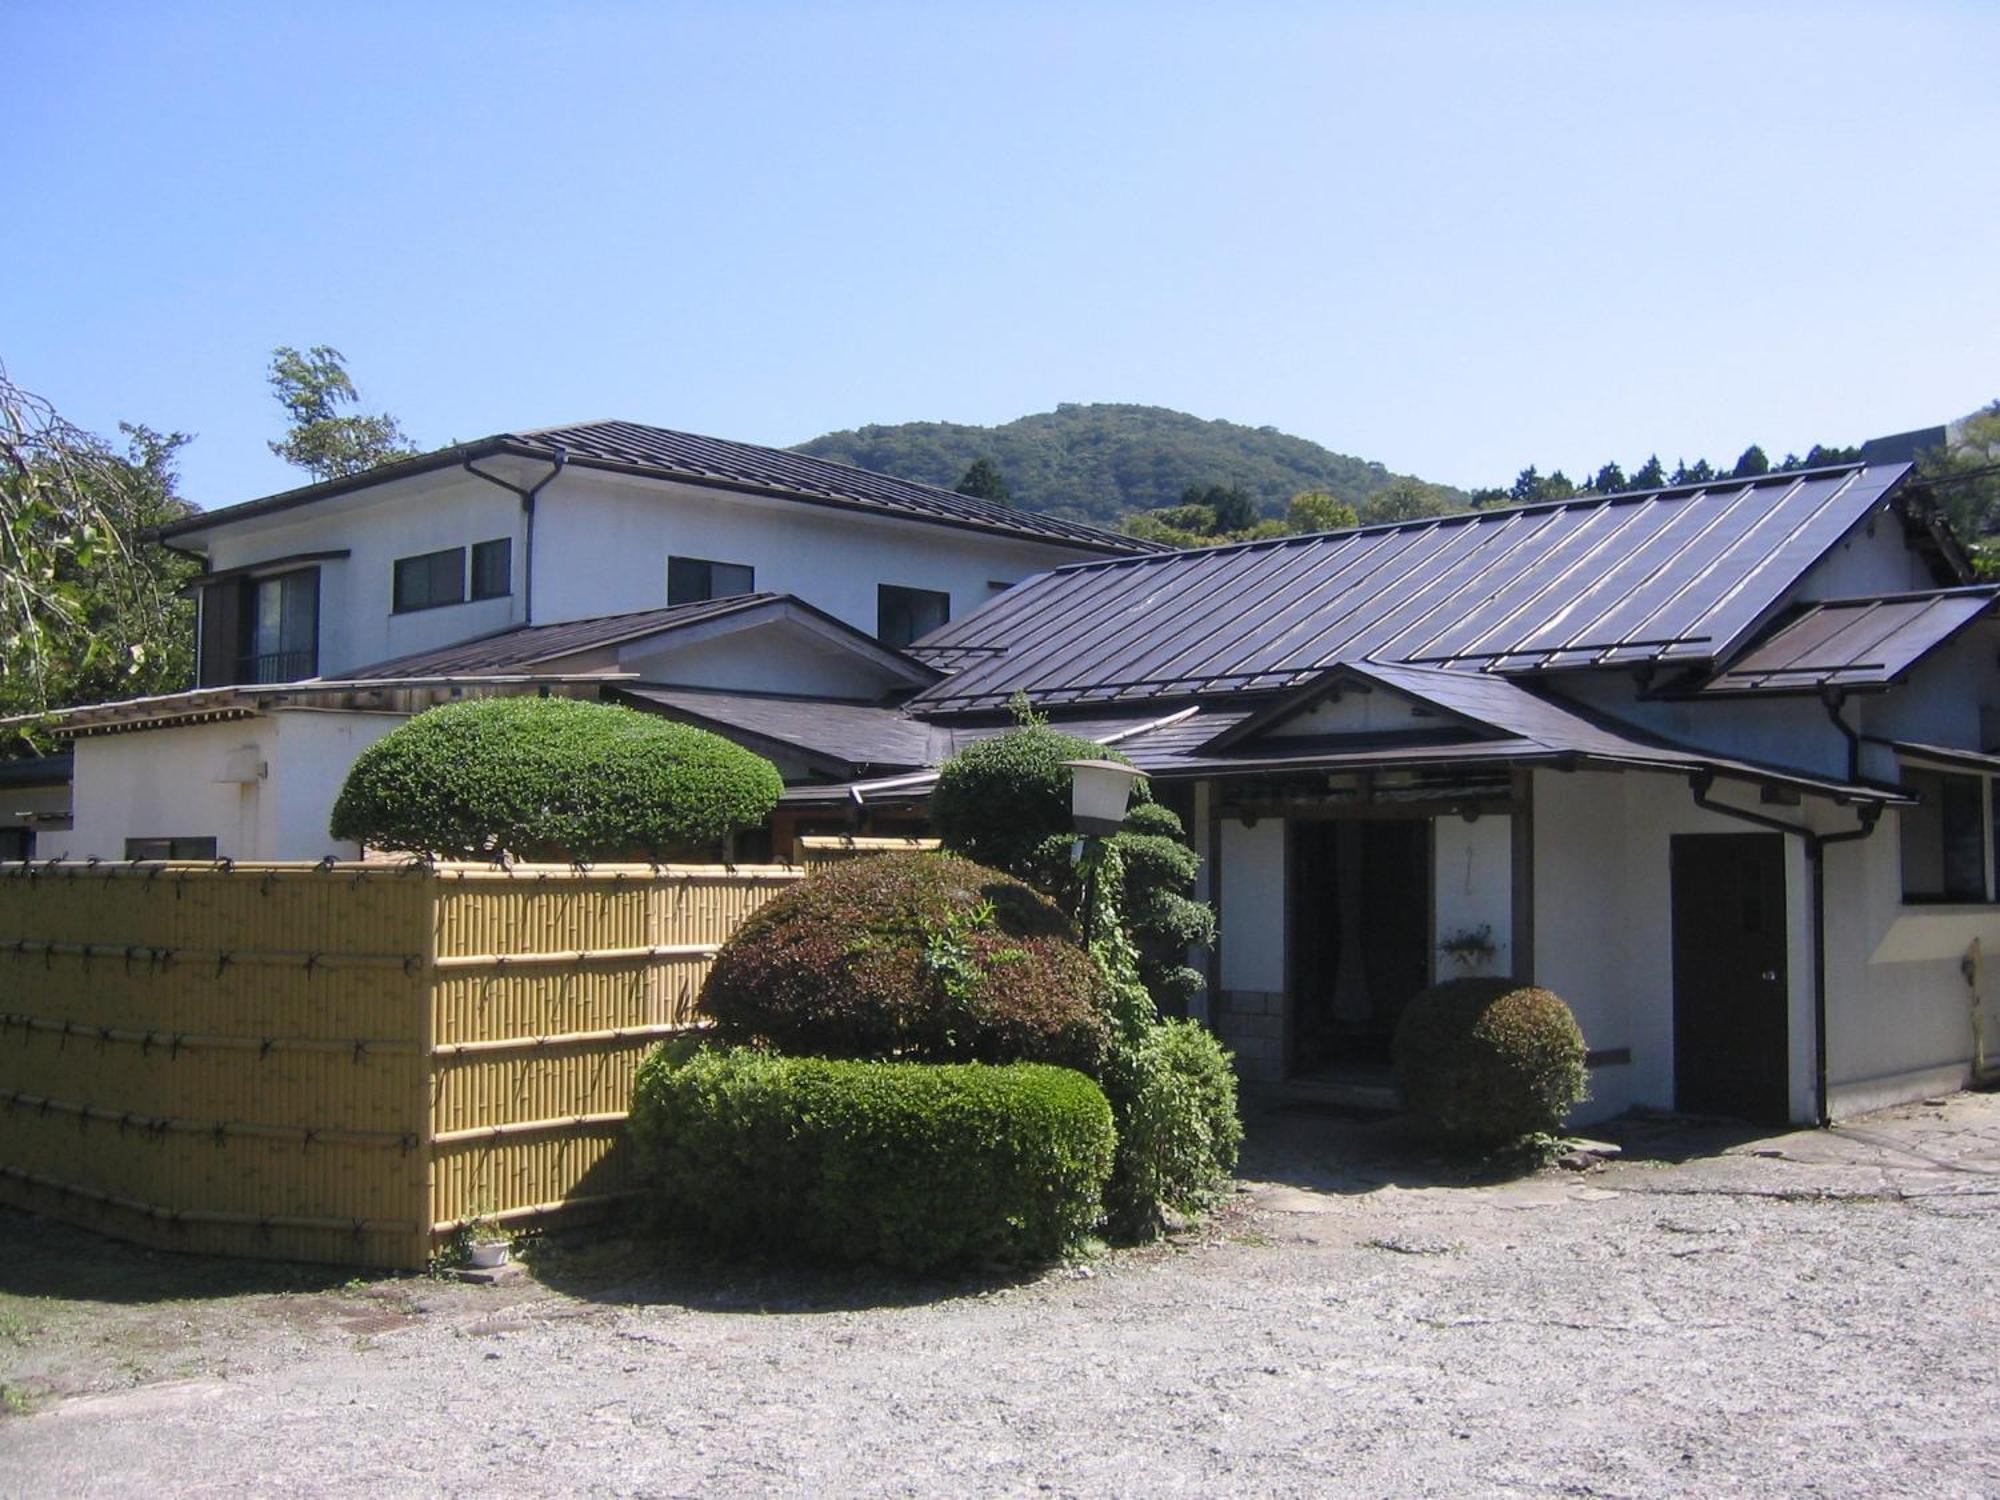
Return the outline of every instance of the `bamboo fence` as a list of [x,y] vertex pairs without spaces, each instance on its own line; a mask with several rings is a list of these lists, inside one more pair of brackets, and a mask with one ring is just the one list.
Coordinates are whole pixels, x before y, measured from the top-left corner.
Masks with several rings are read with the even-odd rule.
[[749,913],[802,875],[792,867],[399,867],[380,864],[148,864],[9,864],[0,875],[0,1201],[173,1249],[408,1268],[423,1267],[441,1241],[475,1218],[516,1227],[604,1203],[631,1190],[621,1136],[634,1073],[648,1048],[693,1023],[693,1006],[717,947]]

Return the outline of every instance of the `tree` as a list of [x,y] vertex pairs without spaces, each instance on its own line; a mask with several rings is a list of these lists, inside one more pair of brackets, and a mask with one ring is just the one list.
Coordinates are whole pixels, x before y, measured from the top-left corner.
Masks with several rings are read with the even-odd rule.
[[1542,498],[1542,480],[1535,465],[1529,465],[1517,475],[1508,492],[1510,501],[1515,504],[1531,503]]
[[[1940,448],[1928,449],[1918,455],[1918,472],[1926,487],[1933,492],[1943,513],[1960,537],[1977,548],[1984,538],[2000,528],[2000,400],[1995,400],[1965,421],[1957,435]],[[1977,559],[1983,576],[1993,572],[1994,560],[1981,548]]]
[[1359,518],[1355,508],[1327,490],[1310,490],[1294,495],[1288,505],[1286,523],[1289,531],[1296,534],[1312,533],[1350,528],[1359,524]]
[[339,408],[359,404],[359,395],[345,369],[345,357],[331,346],[317,345],[303,353],[288,345],[273,350],[268,379],[278,402],[287,410],[290,429],[284,440],[268,443],[272,452],[323,481],[353,474],[418,453],[390,414],[341,413]]
[[971,463],[955,488],[957,494],[1012,508],[1013,502],[1010,487],[997,466],[987,458],[981,457]]
[[1247,530],[1256,523],[1256,504],[1252,496],[1240,486],[1214,484],[1206,487],[1190,486],[1183,492],[1182,501],[1183,506],[1207,506],[1214,514],[1213,533],[1219,535]]
[[1631,474],[1630,489],[1634,491],[1641,491],[1664,488],[1667,482],[1664,468],[1657,454],[1649,455],[1648,460]]
[[[0,715],[32,714],[95,699],[167,691],[184,686],[192,663],[191,605],[176,593],[195,570],[192,564],[141,538],[142,530],[187,513],[191,508],[175,494],[174,456],[189,438],[127,425],[125,454],[61,417],[47,400],[19,388],[0,367]],[[35,749],[33,735],[12,736],[8,749]]]
[[1359,508],[1360,520],[1366,524],[1423,519],[1452,513],[1464,508],[1454,500],[1453,492],[1442,487],[1409,477],[1399,477],[1379,492],[1365,500]]
[[1588,488],[1590,492],[1601,495],[1621,493],[1628,488],[1628,482],[1621,466],[1614,461],[1602,465],[1589,482]]
[[1744,451],[1730,471],[1730,477],[1737,478],[1754,477],[1769,474],[1771,467],[1770,461],[1761,446],[1753,444]]

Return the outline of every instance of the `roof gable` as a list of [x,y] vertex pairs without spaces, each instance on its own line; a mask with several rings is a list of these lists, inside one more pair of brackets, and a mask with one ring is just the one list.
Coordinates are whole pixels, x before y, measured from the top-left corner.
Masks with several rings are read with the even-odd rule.
[[1060,569],[1033,579],[918,643],[912,653],[953,675],[919,697],[920,704],[940,710],[990,709],[1022,690],[1043,706],[1292,689],[1338,663],[1372,661],[1508,674],[1620,665],[1709,663],[1726,657],[1767,621],[1806,570],[1880,505],[1908,471],[1848,466],[1710,485],[1562,502]]
[[1990,585],[1826,601],[1805,605],[1773,633],[1694,689],[1700,697],[1886,688],[1978,620],[1991,616],[2000,585]]

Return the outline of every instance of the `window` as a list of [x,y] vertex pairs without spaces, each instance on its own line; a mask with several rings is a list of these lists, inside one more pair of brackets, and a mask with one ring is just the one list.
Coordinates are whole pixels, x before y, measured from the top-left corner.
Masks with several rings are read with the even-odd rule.
[[892,647],[905,646],[947,623],[950,617],[950,598],[948,593],[885,584],[878,587],[878,640]]
[[287,682],[313,677],[317,672],[319,568],[309,568],[258,577],[236,578],[205,586],[201,596],[199,638],[200,686]]
[[171,837],[167,838],[128,838],[125,842],[125,858],[139,860],[213,860],[217,858],[217,839],[213,837]]
[[511,592],[511,537],[476,543],[471,550],[471,598],[477,600],[507,597]]
[[462,603],[465,599],[466,548],[457,547],[397,560],[394,564],[393,611],[401,613]]
[[1983,777],[1907,767],[1903,771],[1904,787],[1922,798],[1920,805],[1902,810],[1900,819],[1903,891],[1905,903],[1987,901],[1987,835]]
[[672,606],[743,595],[754,591],[754,571],[752,566],[691,558],[668,557],[668,604]]

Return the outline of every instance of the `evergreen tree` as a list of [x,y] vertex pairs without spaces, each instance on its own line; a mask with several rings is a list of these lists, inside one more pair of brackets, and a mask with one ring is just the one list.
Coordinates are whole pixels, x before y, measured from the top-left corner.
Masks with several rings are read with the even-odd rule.
[[955,488],[957,494],[1011,508],[1013,503],[1010,487],[998,467],[986,457],[979,457],[971,463]]
[[1753,444],[1744,451],[1730,471],[1731,477],[1744,478],[1759,476],[1769,473],[1771,468],[1770,460],[1760,446]]

